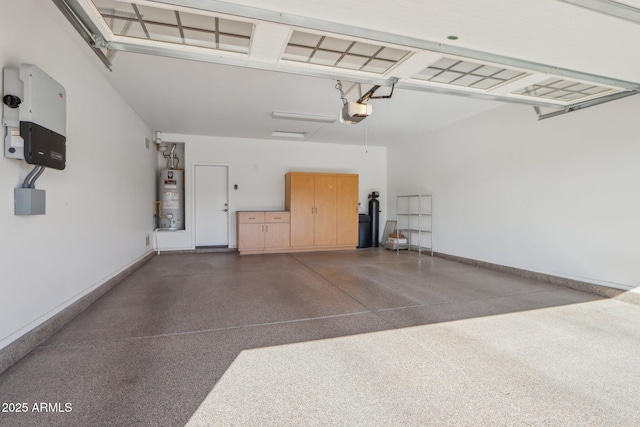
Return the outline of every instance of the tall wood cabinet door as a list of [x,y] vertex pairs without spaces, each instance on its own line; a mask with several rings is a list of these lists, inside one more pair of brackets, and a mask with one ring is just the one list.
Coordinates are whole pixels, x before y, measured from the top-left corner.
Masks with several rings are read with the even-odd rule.
[[290,178],[289,198],[290,202],[288,207],[291,214],[291,222],[290,226],[291,234],[291,246],[312,246],[314,243],[314,232],[315,206],[314,202],[315,182],[315,175],[291,175]]
[[315,246],[323,246],[336,245],[336,229],[337,219],[336,215],[337,197],[337,179],[335,175],[315,175],[315,205],[316,209],[315,228]]
[[244,223],[238,225],[238,248],[240,251],[245,250],[260,250],[264,248],[265,242],[264,224]]
[[358,189],[358,175],[342,175],[337,177],[337,245],[351,245],[354,247],[358,247],[358,198],[359,194]]

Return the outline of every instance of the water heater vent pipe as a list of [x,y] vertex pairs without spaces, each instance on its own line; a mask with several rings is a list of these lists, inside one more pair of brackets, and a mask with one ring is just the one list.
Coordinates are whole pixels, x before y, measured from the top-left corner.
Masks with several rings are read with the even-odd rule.
[[176,166],[175,162],[176,158],[175,153],[176,148],[176,144],[173,144],[171,149],[169,157],[170,157],[170,169],[174,170]]

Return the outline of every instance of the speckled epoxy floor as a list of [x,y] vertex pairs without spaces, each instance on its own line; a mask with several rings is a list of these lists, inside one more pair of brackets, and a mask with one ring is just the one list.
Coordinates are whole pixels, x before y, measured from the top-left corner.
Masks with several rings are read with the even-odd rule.
[[0,426],[204,426],[451,425],[640,426],[640,365],[636,362],[640,348],[640,306],[438,258],[373,249],[344,252],[241,256],[225,253],[178,254],[155,257],[0,377],[0,401],[7,409],[26,402],[27,412],[0,412]]

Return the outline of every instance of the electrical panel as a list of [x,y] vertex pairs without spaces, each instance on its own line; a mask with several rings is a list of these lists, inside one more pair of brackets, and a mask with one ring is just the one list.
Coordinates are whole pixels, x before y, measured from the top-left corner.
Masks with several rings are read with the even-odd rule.
[[66,164],[66,91],[64,87],[35,65],[29,64],[23,64],[18,68],[4,68],[3,73],[4,92],[3,99],[3,125],[6,129],[6,134],[4,148],[5,157],[19,159],[24,159],[27,163],[57,169],[64,169]]

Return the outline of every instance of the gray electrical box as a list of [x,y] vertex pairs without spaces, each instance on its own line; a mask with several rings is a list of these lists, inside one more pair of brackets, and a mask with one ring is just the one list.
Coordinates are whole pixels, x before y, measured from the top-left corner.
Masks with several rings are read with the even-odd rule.
[[44,215],[46,212],[46,191],[32,188],[14,188],[14,215]]

